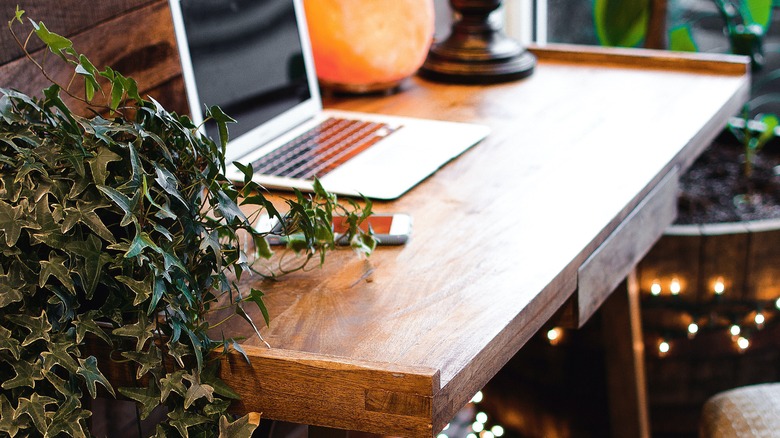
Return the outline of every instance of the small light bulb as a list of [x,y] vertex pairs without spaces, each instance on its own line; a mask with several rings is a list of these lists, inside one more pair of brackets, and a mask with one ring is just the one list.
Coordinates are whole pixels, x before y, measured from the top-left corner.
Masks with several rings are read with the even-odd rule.
[[561,328],[556,327],[551,329],[547,332],[547,338],[550,344],[554,346],[560,343],[562,336],[563,332]]
[[698,325],[694,322],[693,322],[689,324],[688,329],[689,334],[696,335],[694,334],[698,333],[699,329]]
[[449,438],[448,435],[444,433],[439,433],[441,434],[437,435],[437,438]]
[[499,425],[496,425],[491,428],[491,431],[495,437],[499,437],[499,438],[503,436],[505,432],[503,427]]
[[670,291],[672,295],[678,295],[681,291],[681,286],[679,281],[676,277],[671,280],[670,287]]
[[780,310],[780,298],[778,298],[775,303],[775,307],[779,310]]
[[484,424],[487,422],[488,418],[487,414],[483,412],[480,412],[476,414],[476,421],[482,424]]
[[477,433],[478,433],[484,430],[484,426],[482,423],[478,422],[474,422],[471,426],[472,430]]
[[473,433],[469,433],[466,438],[477,438],[477,435]]
[[737,336],[741,333],[741,329],[738,325],[734,324],[730,327],[730,329],[729,330],[732,336]]
[[744,350],[748,348],[750,343],[749,340],[743,337],[739,337],[737,341],[737,343],[738,347],[742,350]]
[[473,397],[471,401],[473,403],[480,403],[483,399],[483,395],[482,391],[478,391]]
[[443,431],[445,431],[449,429],[450,425],[450,423],[448,423],[443,429]]
[[713,288],[714,293],[718,295],[722,295],[725,291],[725,285],[724,281],[722,277],[719,277],[715,282]]
[[481,438],[495,438],[494,434],[490,431],[485,431],[481,434]]
[[758,312],[755,316],[754,320],[756,324],[756,325],[760,326],[764,324],[765,320],[765,317],[763,313],[762,312]]
[[666,341],[661,341],[659,344],[658,348],[660,353],[663,354],[665,354],[669,352],[670,348],[670,346],[668,342]]
[[662,290],[661,285],[659,280],[654,280],[651,286],[650,291],[653,296],[659,296]]

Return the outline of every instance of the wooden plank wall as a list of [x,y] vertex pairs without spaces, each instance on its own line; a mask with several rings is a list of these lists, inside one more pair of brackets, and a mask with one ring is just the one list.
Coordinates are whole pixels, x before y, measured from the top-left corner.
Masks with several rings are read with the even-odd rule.
[[[47,0],[19,0],[19,7],[27,12],[25,16],[36,21],[43,21],[50,30],[70,38],[78,52],[86,54],[99,69],[107,65],[125,75],[135,78],[138,82],[140,91],[155,98],[167,108],[182,113],[188,112],[168,3],[164,0],[103,0],[99,1],[61,0],[55,3]],[[23,54],[4,23],[13,17],[17,2],[3,0],[0,4],[0,18],[4,28],[0,32],[0,86],[18,89],[28,94],[41,95],[40,91],[48,85],[48,81]],[[45,59],[45,67],[54,78],[63,85],[68,83],[73,73],[72,67],[60,62],[53,56],[33,37],[28,48],[38,61]],[[22,40],[33,27],[26,21],[24,25],[14,26]],[[83,105],[74,104],[80,113],[84,111]]]

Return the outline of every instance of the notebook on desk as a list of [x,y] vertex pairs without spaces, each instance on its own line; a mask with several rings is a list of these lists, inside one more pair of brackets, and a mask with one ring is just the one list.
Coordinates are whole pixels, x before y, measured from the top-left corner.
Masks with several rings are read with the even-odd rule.
[[[231,139],[227,145],[226,163],[239,162],[252,165],[255,170],[255,181],[268,188],[311,190],[314,176],[332,193],[383,199],[397,198],[445,164],[484,138],[490,130],[482,125],[369,114],[323,110],[301,0],[170,0],[174,26],[192,118],[196,124],[202,123],[204,105],[218,105],[239,123],[229,125]],[[236,166],[229,165],[227,177],[242,182],[243,175]],[[206,123],[203,128],[207,135],[217,139],[216,127]]]

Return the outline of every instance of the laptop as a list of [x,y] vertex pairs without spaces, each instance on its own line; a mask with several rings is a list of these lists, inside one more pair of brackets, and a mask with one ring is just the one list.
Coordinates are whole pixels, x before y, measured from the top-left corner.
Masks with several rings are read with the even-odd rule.
[[[205,106],[218,105],[239,123],[229,125],[230,139],[226,149],[227,178],[242,182],[244,176],[232,162],[251,164],[255,171],[254,180],[266,188],[311,190],[314,177],[318,178],[326,190],[337,194],[386,200],[395,199],[488,135],[489,129],[482,125],[391,116],[323,110],[306,25],[302,0],[169,0],[192,119],[201,125]],[[218,139],[217,127],[207,123],[202,128],[207,135]]]

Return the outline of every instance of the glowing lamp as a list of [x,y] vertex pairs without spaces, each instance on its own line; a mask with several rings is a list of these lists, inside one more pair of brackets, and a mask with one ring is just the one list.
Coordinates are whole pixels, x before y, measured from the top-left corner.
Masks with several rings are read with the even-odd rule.
[[304,4],[317,74],[322,86],[338,91],[357,92],[370,92],[394,88],[405,78],[414,74],[424,61],[434,35],[434,9],[432,0],[305,0]]

